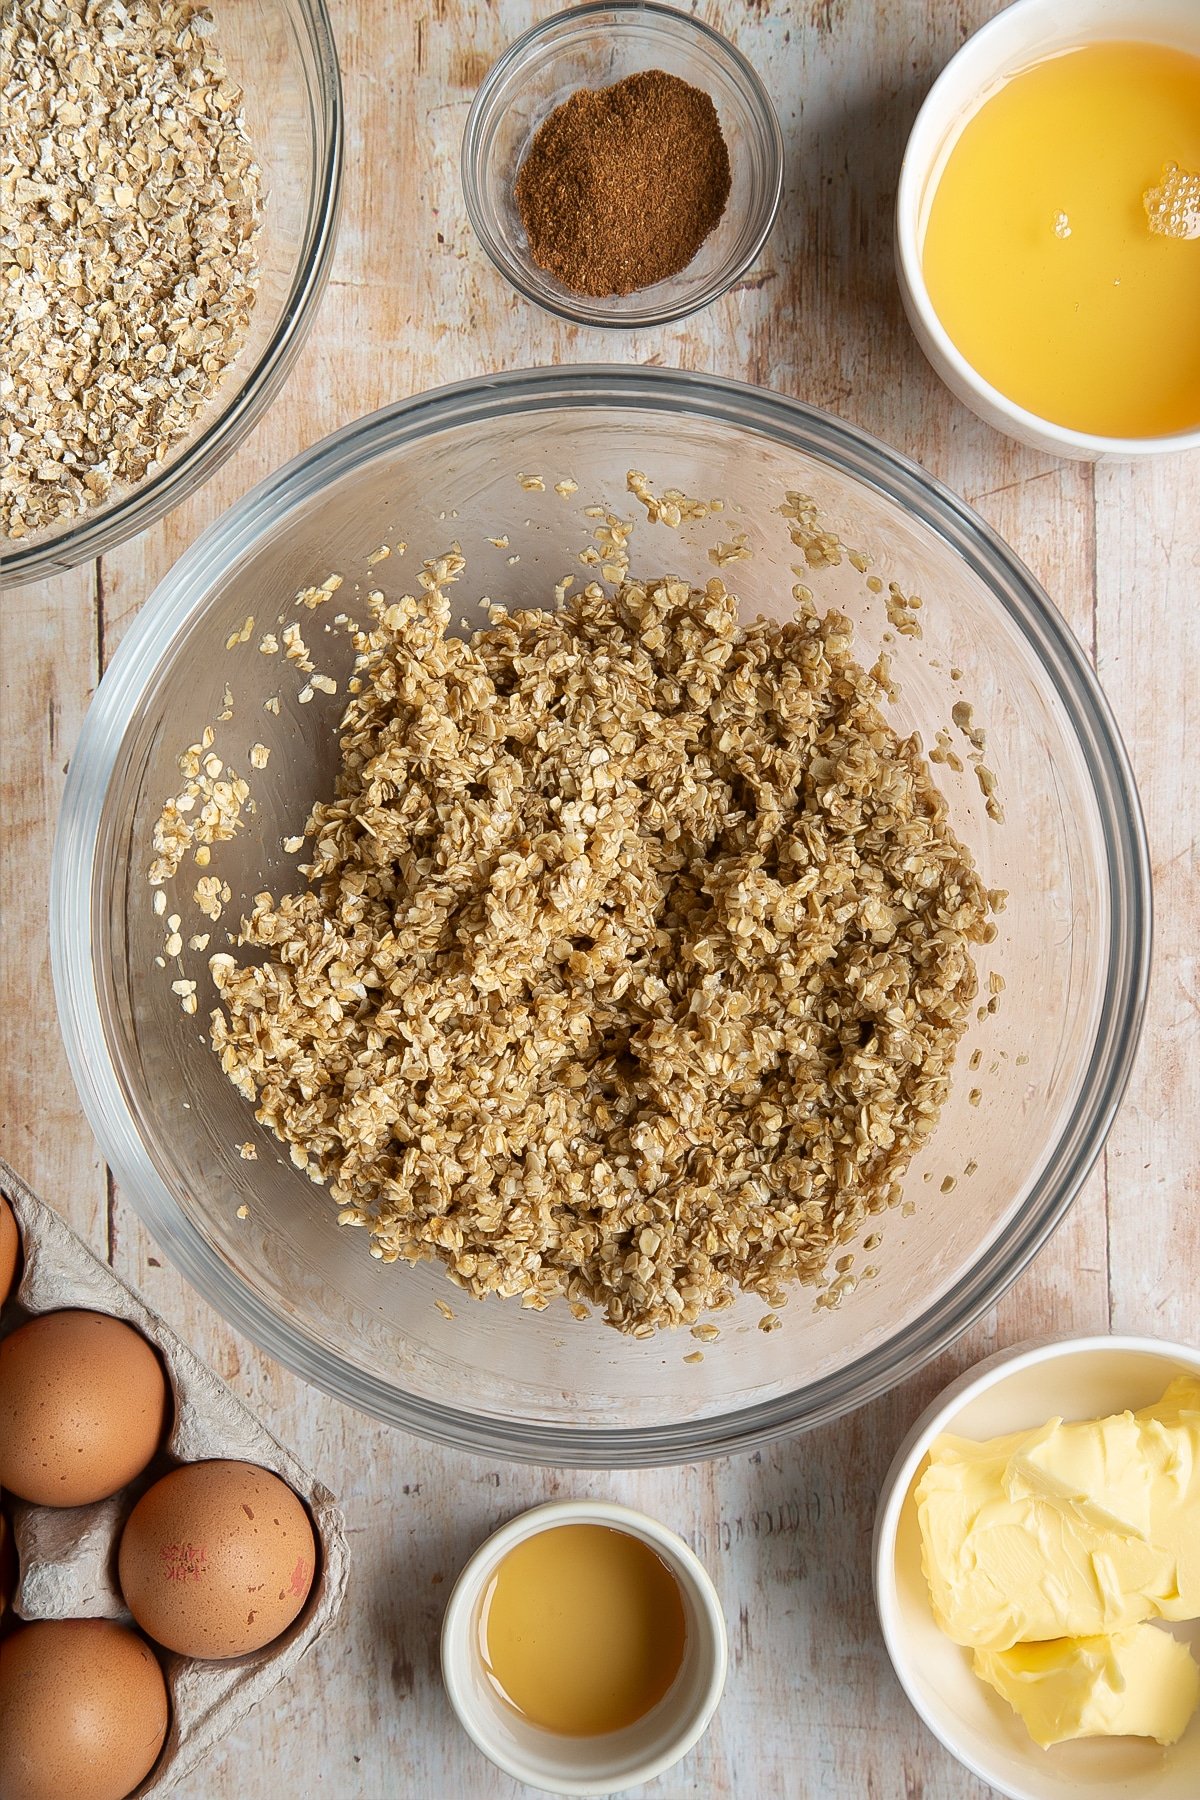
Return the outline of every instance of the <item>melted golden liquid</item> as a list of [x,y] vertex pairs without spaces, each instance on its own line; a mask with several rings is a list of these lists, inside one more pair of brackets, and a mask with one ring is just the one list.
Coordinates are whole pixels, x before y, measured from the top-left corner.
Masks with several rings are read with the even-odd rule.
[[1144,195],[1162,184],[1168,165],[1200,172],[1200,59],[1167,47],[1121,42],[1090,45],[1048,59],[1014,75],[971,117],[951,149],[933,197],[923,243],[923,270],[932,303],[948,334],[971,365],[1004,395],[1045,420],[1093,434],[1136,437],[1181,431],[1200,424],[1200,239],[1152,230]]
[[638,1537],[605,1526],[566,1525],[544,1531],[520,1543],[502,1560],[485,1593],[480,1621],[480,1648],[488,1675],[508,1703],[529,1722],[561,1735],[580,1736],[607,1733],[635,1723],[666,1695],[681,1668],[686,1642],[685,1614],[678,1584],[664,1561]]

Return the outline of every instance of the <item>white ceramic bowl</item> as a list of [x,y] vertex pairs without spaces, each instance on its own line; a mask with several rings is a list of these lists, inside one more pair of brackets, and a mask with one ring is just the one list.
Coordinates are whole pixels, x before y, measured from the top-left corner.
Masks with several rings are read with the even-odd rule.
[[[1158,1398],[1173,1377],[1185,1371],[1200,1375],[1200,1349],[1134,1336],[1097,1336],[1020,1345],[975,1365],[945,1389],[917,1421],[896,1454],[884,1483],[876,1518],[873,1555],[876,1604],[887,1649],[904,1690],[925,1723],[963,1765],[1012,1800],[1195,1800],[1200,1793],[1200,1713],[1177,1745],[1165,1750],[1150,1742],[1126,1738],[1085,1740],[1041,1750],[1005,1701],[972,1673],[970,1653],[947,1638],[935,1623],[921,1561],[919,1529],[912,1491],[932,1441],[944,1431],[980,1440],[1037,1426],[1050,1418],[1085,1419],[1141,1407]],[[1200,1620],[1170,1627],[1200,1657]]]
[[901,166],[895,218],[895,253],[900,292],[912,329],[927,359],[953,393],[988,424],[1036,449],[1064,457],[1087,460],[1118,460],[1200,447],[1200,428],[1164,436],[1118,438],[1086,433],[1056,425],[1014,403],[984,379],[955,346],[935,312],[924,281],[921,252],[930,205],[947,158],[964,125],[1005,80],[1034,61],[1087,43],[1113,40],[1164,44],[1200,56],[1200,4],[1195,0],[1017,0],[972,36],[949,62],[932,87],[914,123]]
[[[716,1591],[705,1569],[683,1540],[652,1518],[614,1503],[567,1501],[540,1506],[518,1516],[484,1542],[461,1571],[448,1601],[441,1636],[442,1671],[447,1693],[463,1727],[481,1751],[505,1773],[536,1788],[567,1796],[606,1795],[649,1781],[672,1766],[694,1746],[712,1719],[724,1686],[728,1657],[725,1621]],[[643,1539],[664,1560],[677,1579],[685,1610],[687,1639],[683,1665],[671,1690],[650,1713],[628,1728],[599,1736],[567,1738],[524,1723],[497,1695],[484,1670],[478,1647],[480,1606],[498,1562],[517,1544],[547,1529],[580,1524],[609,1526]]]

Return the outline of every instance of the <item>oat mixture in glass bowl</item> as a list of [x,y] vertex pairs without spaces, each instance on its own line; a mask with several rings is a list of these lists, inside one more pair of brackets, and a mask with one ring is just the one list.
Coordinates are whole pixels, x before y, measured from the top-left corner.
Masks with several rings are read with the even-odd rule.
[[[1149,892],[1143,831],[1124,753],[1080,649],[1027,572],[963,504],[872,439],[793,402],[706,376],[605,368],[524,372],[439,391],[362,420],[261,485],[183,559],[140,615],[90,713],[65,797],[51,901],[56,990],[76,1082],[119,1181],[166,1249],[230,1320],[319,1385],[395,1423],[493,1454],[606,1466],[711,1455],[836,1415],[910,1372],[994,1300],[1061,1217],[1097,1153],[1121,1092],[1140,1025],[1148,956]],[[394,828],[409,816],[417,888],[467,944],[500,948],[507,907],[492,904],[502,880],[441,894],[420,831],[453,832],[448,817],[420,823],[421,791],[468,722],[462,696],[427,695],[424,749],[409,709],[379,753],[377,794],[337,792],[347,700],[372,708],[363,651],[418,683],[402,652],[440,582],[422,560],[463,556],[445,648],[469,688],[483,656],[499,689],[512,675],[464,637],[492,624],[484,596],[513,619],[598,582],[643,611],[664,574],[711,598],[720,638],[719,584],[740,596],[739,623],[808,621],[853,709],[834,612],[853,625],[853,659],[887,728],[880,749],[917,733],[946,804],[944,849],[979,928],[969,947],[976,977],[939,1122],[875,1210],[838,1220],[819,1284],[748,1292],[646,1336],[612,1330],[596,1297],[558,1293],[543,1307],[461,1292],[440,1260],[409,1263],[402,1239],[358,1229],[330,1190],[348,1139],[282,1144],[222,1071],[209,1036],[225,986],[235,1073],[257,1091],[253,988],[287,970],[301,998],[353,1046],[362,962],[318,955],[282,926],[315,848],[305,831],[319,799],[315,851],[335,889],[327,914],[351,942],[354,881],[362,881],[363,917],[389,900],[371,881],[405,857],[352,852],[379,805]],[[720,1103],[721,1067],[696,1112],[690,1064],[679,1064],[655,1118],[643,1094],[627,1137],[645,1166],[664,1148],[671,1107],[692,1130]],[[431,1102],[457,1123],[448,1076],[428,1058],[394,1074],[400,1108]],[[594,928],[579,943],[533,944],[544,971],[603,974],[604,947]],[[425,1051],[451,992],[415,989],[405,969],[395,1000]],[[762,870],[744,869],[729,886],[734,937],[764,927]],[[759,977],[718,982],[723,1055],[773,1054],[739,1037],[734,1000]],[[844,1093],[878,1054],[855,1016],[837,1050]],[[357,1078],[342,1085],[372,1156],[394,1152],[369,1134],[386,1110]],[[661,1061],[600,1042],[633,1087],[671,1065],[667,1033]],[[434,1221],[453,1146],[429,1133],[426,1213]],[[304,1099],[296,1064],[271,1074],[268,1112]],[[661,1245],[638,1234],[620,1297],[654,1269]],[[541,882],[523,838],[500,849],[520,884]],[[535,1222],[541,1170],[525,1157],[516,1198]],[[736,1232],[738,1170],[722,1167],[719,1201]],[[603,1098],[575,1080],[564,1053],[558,1097]],[[331,1064],[323,1051],[310,1070],[316,1118]],[[828,971],[810,970],[805,1003],[814,1019]],[[164,844],[180,859],[155,887],[148,875]],[[478,713],[519,725],[513,696]],[[424,1193],[395,1170],[401,1213]],[[185,829],[177,845],[163,802],[180,800]],[[685,496],[722,497],[722,512],[682,505]],[[394,908],[397,945],[420,922]],[[840,770],[828,798],[844,807],[851,787]],[[884,972],[889,947],[871,944],[871,972]],[[479,1099],[467,1060],[451,1073]],[[872,911],[867,936],[895,925]],[[532,954],[516,928],[508,953]]]
[[[852,660],[850,622],[803,599],[792,622],[740,627],[737,598],[715,574],[702,587],[619,572],[562,595],[558,609],[499,610],[469,640],[450,635],[455,585],[470,578],[466,557],[453,552],[418,567],[411,597],[369,596],[342,735],[336,794],[314,807],[289,892],[258,894],[238,944],[207,959],[218,996],[209,1034],[224,1071],[273,1133],[387,1263],[437,1258],[469,1296],[507,1295],[538,1311],[563,1297],[639,1338],[725,1310],[741,1290],[782,1306],[791,1282],[816,1281],[863,1221],[894,1201],[909,1160],[935,1124],[977,989],[971,946],[994,940],[987,892],[949,825],[929,764],[883,720],[884,668],[871,675]],[[150,878],[176,894],[196,813],[171,799]],[[639,541],[610,515],[623,569]]]

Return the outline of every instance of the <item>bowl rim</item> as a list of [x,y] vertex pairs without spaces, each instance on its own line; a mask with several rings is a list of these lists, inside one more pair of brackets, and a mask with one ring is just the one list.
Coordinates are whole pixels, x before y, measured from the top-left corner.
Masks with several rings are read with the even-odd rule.
[[[1056,23],[1063,15],[1061,0],[1013,0],[962,42],[934,80],[911,126],[901,161],[894,210],[894,255],[902,298],[923,351],[952,392],[988,423],[1052,454],[1083,459],[1128,460],[1200,449],[1200,423],[1177,432],[1135,437],[1104,435],[1067,427],[1023,407],[990,383],[962,353],[944,326],[934,306],[924,278],[919,229],[923,193],[942,144],[959,131],[1010,62],[1009,41],[1028,15],[1044,13]],[[1127,20],[1129,32],[1135,32],[1139,15],[1138,0],[1108,0],[1107,8],[1077,34],[1078,48],[1094,42],[1125,40],[1118,28]],[[957,118],[942,129],[925,155],[924,139],[945,108]],[[918,162],[914,146],[923,149]],[[1195,53],[1200,56],[1200,30]]]
[[[782,197],[785,156],[784,140],[775,105],[755,68],[733,42],[701,18],[655,0],[587,0],[584,4],[554,13],[521,33],[488,70],[474,95],[461,140],[459,168],[464,205],[475,237],[493,267],[518,294],[542,310],[574,324],[618,331],[654,327],[678,321],[712,305],[752,268],[774,227]],[[481,123],[497,87],[546,39],[593,16],[614,17],[616,30],[650,16],[682,34],[697,37],[733,70],[764,126],[771,173],[760,226],[739,262],[719,284],[708,284],[672,305],[647,306],[623,315],[611,312],[604,299],[581,295],[572,301],[565,289],[561,295],[536,286],[526,275],[524,265],[505,255],[492,228],[490,209],[484,204],[479,181]]]
[[343,90],[337,48],[326,0],[293,0],[306,29],[307,46],[313,63],[307,98],[313,121],[316,177],[292,284],[276,327],[239,383],[236,360],[229,370],[234,384],[229,402],[161,474],[128,489],[114,505],[83,512],[57,537],[0,542],[0,569],[5,590],[54,577],[110,551],[149,528],[207,481],[240,445],[280,392],[304,345],[331,270],[341,210],[345,133]]
[[963,1767],[1013,1800],[1042,1800],[1036,1789],[1026,1786],[1019,1789],[1000,1784],[996,1775],[967,1752],[954,1735],[932,1716],[911,1679],[911,1657],[899,1625],[899,1608],[896,1596],[896,1540],[900,1517],[919,1468],[933,1440],[947,1427],[947,1422],[972,1398],[1002,1384],[1008,1377],[1028,1368],[1076,1356],[1112,1353],[1153,1356],[1190,1369],[1200,1377],[1200,1347],[1138,1334],[1092,1333],[1069,1338],[1038,1337],[1001,1349],[958,1374],[924,1409],[900,1443],[881,1485],[872,1538],[872,1582],[877,1617],[889,1660],[906,1698],[927,1729]]
[[444,1611],[440,1634],[440,1665],[447,1696],[462,1728],[479,1750],[503,1772],[542,1791],[575,1796],[603,1796],[613,1793],[613,1777],[599,1766],[592,1776],[556,1774],[554,1789],[543,1788],[543,1775],[497,1745],[472,1698],[462,1671],[471,1657],[470,1638],[473,1613],[490,1573],[511,1549],[544,1531],[571,1524],[600,1524],[636,1537],[651,1546],[668,1563],[678,1584],[687,1588],[704,1628],[703,1655],[707,1666],[703,1689],[690,1713],[635,1768],[620,1771],[620,1791],[648,1782],[667,1771],[689,1752],[708,1729],[722,1698],[728,1667],[727,1625],[715,1584],[701,1560],[682,1537],[653,1516],[619,1503],[601,1500],[577,1499],[545,1502],[516,1514],[479,1544],[456,1576]]
[[[898,1385],[953,1341],[1005,1292],[1061,1221],[1100,1153],[1131,1072],[1144,1014],[1149,979],[1152,907],[1149,850],[1133,773],[1110,708],[1078,642],[1037,581],[992,529],[942,483],[865,432],[801,402],[725,378],[657,367],[600,364],[507,371],[400,400],[342,428],[267,477],[205,530],[160,582],[129,628],[88,709],[66,780],[53,852],[50,888],[51,962],[60,1026],[80,1102],[123,1191],[163,1250],[229,1323],[300,1376],[352,1407],[446,1445],[527,1462],[593,1468],[656,1466],[745,1450],[835,1418]],[[215,579],[249,553],[259,535],[366,458],[438,431],[525,413],[590,406],[691,415],[746,430],[810,455],[906,508],[949,543],[984,582],[1006,577],[997,603],[1026,637],[1068,714],[1091,779],[1106,849],[1110,926],[1104,1003],[1077,1101],[1019,1211],[966,1276],[911,1323],[901,1350],[887,1339],[820,1382],[733,1410],[660,1425],[584,1428],[474,1412],[381,1385],[254,1294],[178,1207],[135,1128],[107,1052],[91,948],[98,840],[107,789],[145,687],[194,607],[202,604]]]

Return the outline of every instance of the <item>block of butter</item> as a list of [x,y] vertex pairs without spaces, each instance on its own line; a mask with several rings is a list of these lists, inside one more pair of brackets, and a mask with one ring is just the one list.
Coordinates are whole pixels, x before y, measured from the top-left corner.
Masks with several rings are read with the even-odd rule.
[[1044,1747],[1081,1737],[1129,1735],[1152,1738],[1165,1746],[1179,1740],[1200,1701],[1200,1670],[1186,1645],[1176,1640],[1163,1627],[1143,1622],[1106,1636],[1025,1643],[1004,1651],[976,1650],[974,1671],[998,1691],[1020,1716],[1035,1742]]
[[915,1494],[922,1541],[922,1558],[937,1623],[954,1641],[973,1648],[1005,1651],[1018,1642],[1105,1635],[1147,1619],[1183,1620],[1200,1616],[1200,1377],[1179,1376],[1158,1402],[1140,1411],[1075,1424],[1053,1419],[1041,1428],[981,1443],[945,1434],[935,1441]]

